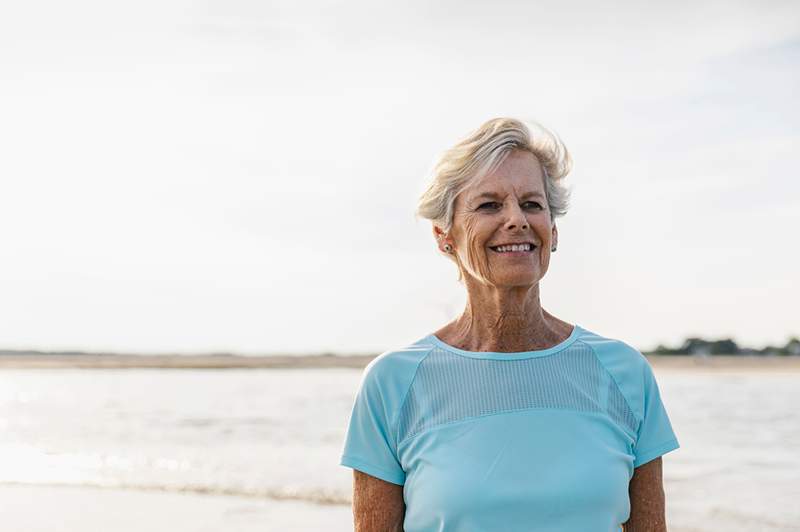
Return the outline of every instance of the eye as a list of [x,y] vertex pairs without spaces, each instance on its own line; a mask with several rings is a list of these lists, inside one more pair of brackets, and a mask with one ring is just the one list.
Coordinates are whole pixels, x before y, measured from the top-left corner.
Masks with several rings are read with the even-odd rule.
[[501,204],[498,202],[486,202],[481,204],[476,208],[479,210],[495,210],[499,208],[500,208]]
[[528,201],[523,203],[523,208],[528,209],[543,209],[542,205],[538,202],[532,201]]

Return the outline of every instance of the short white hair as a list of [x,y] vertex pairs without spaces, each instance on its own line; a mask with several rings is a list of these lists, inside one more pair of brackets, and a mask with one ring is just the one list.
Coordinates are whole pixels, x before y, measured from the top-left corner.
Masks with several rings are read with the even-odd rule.
[[540,163],[544,176],[545,191],[552,220],[567,213],[570,190],[560,182],[571,170],[571,159],[565,145],[555,133],[536,123],[531,123],[536,134],[523,122],[510,118],[495,118],[486,122],[460,142],[443,153],[433,168],[430,184],[420,198],[417,208],[417,215],[432,221],[446,233],[452,228],[455,199],[474,179],[490,173],[499,166],[512,150],[520,150],[532,153]]

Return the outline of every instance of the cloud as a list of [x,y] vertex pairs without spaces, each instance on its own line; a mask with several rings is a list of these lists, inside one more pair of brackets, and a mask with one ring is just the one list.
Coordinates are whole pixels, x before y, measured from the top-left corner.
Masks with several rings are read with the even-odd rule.
[[[223,348],[321,350],[378,349],[428,331],[463,295],[451,267],[432,250],[426,222],[412,219],[416,200],[436,154],[488,118],[502,114],[536,119],[560,133],[575,157],[573,210],[561,223],[563,246],[544,288],[556,310],[602,332],[627,327],[633,343],[686,333],[702,315],[685,313],[686,301],[721,300],[734,284],[743,301],[760,302],[758,279],[769,275],[778,291],[798,256],[784,245],[797,218],[797,71],[800,28],[793,3],[686,2],[675,4],[526,2],[188,2],[173,0],[124,6],[99,2],[17,4],[0,23],[1,137],[6,150],[0,169],[9,191],[0,197],[5,282],[48,280],[35,302],[56,309],[33,321],[35,310],[22,289],[7,292],[3,320],[20,335],[8,341],[71,346],[202,348],[204,342]],[[743,340],[776,341],[790,304],[778,293],[759,321],[724,313],[708,322],[709,333],[738,330]],[[92,323],[102,305],[114,305],[114,323],[141,323],[135,334],[107,321],[109,333],[99,339]],[[746,254],[760,248],[781,258],[768,266]],[[324,322],[324,334],[300,334],[309,319]],[[643,299],[659,300],[659,309],[636,313]],[[619,302],[614,309],[586,301],[586,295]],[[193,337],[196,327],[215,331]],[[129,307],[113,301],[131,297]]]

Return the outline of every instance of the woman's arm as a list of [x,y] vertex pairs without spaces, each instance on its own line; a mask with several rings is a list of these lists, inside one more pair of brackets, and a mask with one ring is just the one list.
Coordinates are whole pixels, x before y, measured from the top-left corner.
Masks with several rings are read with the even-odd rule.
[[402,532],[405,509],[403,494],[403,486],[390,483],[354,469],[353,511],[355,528],[355,532]]
[[666,532],[665,511],[665,498],[662,480],[662,459],[659,457],[642,465],[634,470],[634,474],[629,483],[629,496],[631,508],[629,520],[623,524],[623,532]]

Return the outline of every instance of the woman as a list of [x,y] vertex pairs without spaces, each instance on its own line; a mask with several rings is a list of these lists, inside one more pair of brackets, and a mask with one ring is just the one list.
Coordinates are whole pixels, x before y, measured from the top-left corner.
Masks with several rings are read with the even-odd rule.
[[354,469],[353,511],[357,531],[551,531],[666,530],[660,456],[679,447],[659,394],[651,368],[642,354],[621,341],[608,339],[552,315],[540,306],[539,286],[559,241],[555,218],[566,213],[567,191],[559,181],[569,172],[569,155],[557,137],[543,130],[534,135],[518,120],[503,118],[488,121],[466,139],[444,153],[418,206],[419,215],[431,220],[438,248],[457,265],[469,298],[462,316],[409,346],[377,356],[365,370],[349,424],[341,464]]

